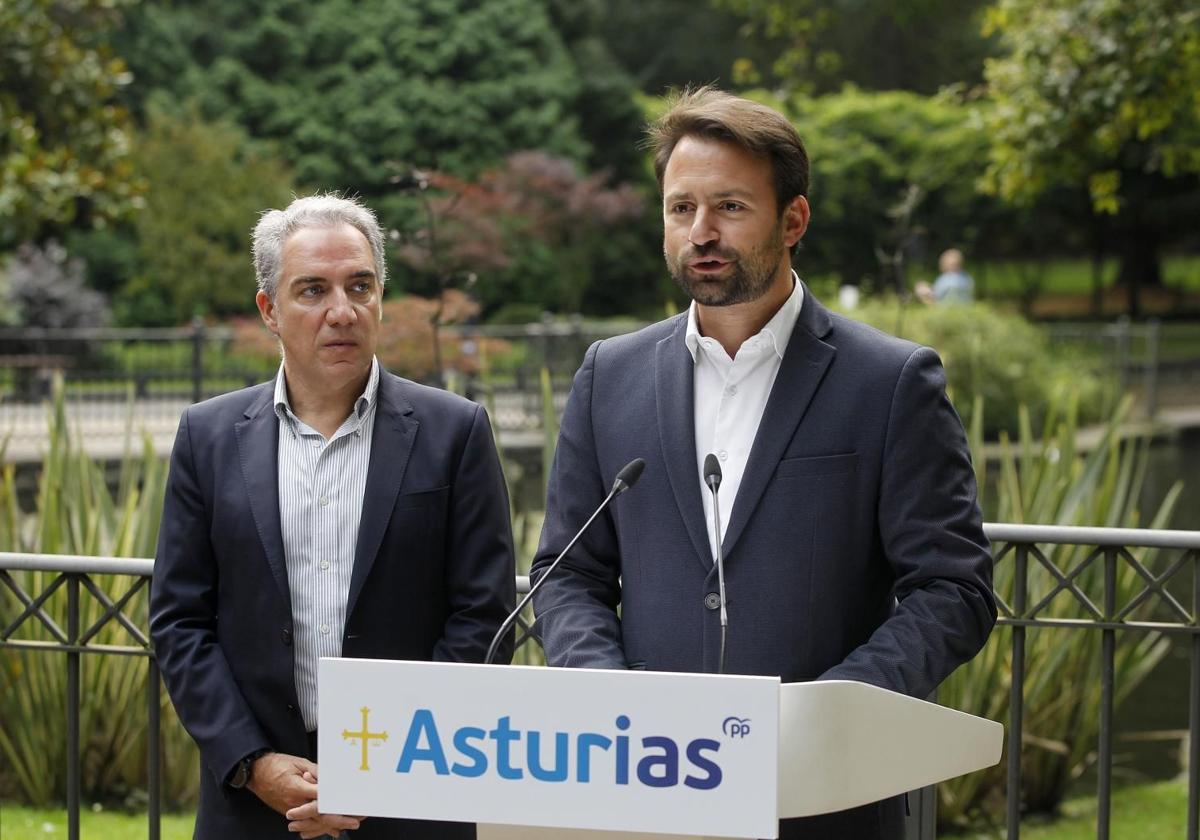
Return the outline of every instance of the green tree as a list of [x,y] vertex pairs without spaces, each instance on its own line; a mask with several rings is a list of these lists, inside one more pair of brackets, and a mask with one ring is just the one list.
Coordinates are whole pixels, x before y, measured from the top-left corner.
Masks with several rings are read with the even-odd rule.
[[253,274],[249,251],[250,232],[263,208],[285,206],[290,199],[292,182],[286,168],[265,148],[248,140],[239,129],[226,123],[202,121],[192,109],[175,114],[153,108],[148,113],[147,126],[135,145],[141,175],[147,183],[146,208],[134,220],[133,232],[137,245],[137,272],[120,288],[115,305],[119,320],[126,324],[169,325],[184,323],[196,315],[224,315],[253,310]]
[[129,145],[130,117],[117,102],[117,91],[131,79],[124,64],[108,45],[109,34],[118,23],[122,0],[8,0],[0,3],[0,253],[22,242],[60,234],[73,225],[100,226],[126,213],[137,201],[138,188],[131,162]]
[[1129,284],[1131,309],[1137,314],[1139,284],[1161,282],[1159,251],[1166,242],[1193,229],[1200,202],[1196,198],[1200,163],[1200,8],[1185,0],[1145,0],[1136,4],[1115,0],[999,0],[987,11],[987,30],[998,34],[1007,54],[987,62],[986,77],[994,106],[986,123],[992,142],[986,186],[1013,202],[1026,203],[1057,186],[1086,191],[1105,237],[1115,240],[1121,256],[1120,281]]
[[840,282],[880,289],[903,285],[904,260],[918,255],[922,248],[936,251],[954,244],[972,251],[996,202],[978,196],[975,187],[979,160],[986,152],[986,138],[976,126],[970,108],[950,96],[927,97],[905,92],[867,92],[849,86],[838,93],[820,97],[794,96],[788,101],[766,100],[789,115],[807,146],[811,162],[810,201],[814,215],[796,263],[807,275],[835,274]]
[[138,79],[130,95],[143,98],[150,89],[161,89],[182,100],[195,99],[206,117],[228,119],[256,138],[273,140],[301,183],[316,188],[347,190],[364,196],[388,225],[404,228],[413,210],[411,198],[392,188],[392,178],[418,167],[474,176],[515,149],[540,148],[580,160],[590,151],[581,138],[574,110],[579,87],[570,56],[551,22],[544,0],[409,0],[331,0],[319,3],[278,0],[249,4],[227,0],[198,0],[184,4],[158,0],[143,4],[131,18],[123,48]]
[[907,0],[901,4],[890,0],[712,0],[716,7],[745,17],[748,31],[778,43],[773,64],[766,69],[762,61],[744,60],[738,63],[740,81],[758,84],[764,70],[769,69],[785,88],[816,93],[834,91],[847,82],[872,90],[907,90],[930,94],[947,85],[963,82],[970,84],[981,80],[983,60],[992,48],[980,32],[979,19],[985,0]]

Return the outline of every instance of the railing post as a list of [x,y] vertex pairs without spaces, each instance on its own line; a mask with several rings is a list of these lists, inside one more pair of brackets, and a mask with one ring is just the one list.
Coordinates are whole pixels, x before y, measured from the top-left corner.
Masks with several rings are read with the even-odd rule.
[[[1193,634],[1191,638],[1191,653],[1188,748],[1188,819],[1187,840],[1200,840],[1200,635]],[[1200,621],[1200,549],[1192,549],[1191,554],[1193,584],[1191,618],[1193,623]]]
[[1117,360],[1121,393],[1129,392],[1130,380],[1131,322],[1128,315],[1121,315],[1116,324],[1117,340]]
[[[1023,698],[1025,655],[1025,627],[1019,624],[1012,627],[1012,682],[1010,692],[1010,716],[1008,737],[1007,810],[1007,840],[1019,840],[1021,811]],[[1016,545],[1015,553],[1013,612],[1014,618],[1023,619],[1027,608],[1026,587],[1026,571],[1028,556],[1028,546]]]
[[205,339],[204,321],[197,315],[192,322],[192,403],[199,403],[203,398],[203,379],[204,375],[203,354]]
[[[81,791],[80,744],[80,681],[81,655],[78,650],[67,650],[67,789],[68,840],[80,840]],[[69,573],[66,584],[68,595],[67,637],[68,645],[75,646],[79,643],[80,630],[79,601],[79,577]]]
[[1153,418],[1157,414],[1158,402],[1158,367],[1160,328],[1160,319],[1153,318],[1148,321],[1146,326],[1145,343],[1146,356],[1144,373],[1145,385],[1145,400],[1147,417]]
[[148,715],[147,734],[148,800],[148,840],[160,840],[161,822],[161,718],[160,676],[155,655],[151,654],[148,658],[147,691],[147,711]]
[[[1113,724],[1115,689],[1115,629],[1105,627],[1102,631],[1102,656],[1098,783],[1097,832],[1098,840],[1106,840],[1110,837]],[[1111,621],[1115,613],[1116,570],[1118,548],[1107,548],[1104,552],[1103,617],[1106,622]]]

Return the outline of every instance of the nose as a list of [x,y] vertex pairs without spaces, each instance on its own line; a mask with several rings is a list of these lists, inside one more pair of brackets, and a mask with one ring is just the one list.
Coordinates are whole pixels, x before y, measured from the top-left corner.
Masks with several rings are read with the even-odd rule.
[[354,324],[357,320],[357,314],[344,289],[335,286],[328,299],[328,307],[325,314],[325,320],[329,326],[346,326]]
[[719,238],[719,232],[716,227],[713,215],[706,208],[702,207],[696,211],[688,237],[690,243],[695,246],[702,247],[717,242]]

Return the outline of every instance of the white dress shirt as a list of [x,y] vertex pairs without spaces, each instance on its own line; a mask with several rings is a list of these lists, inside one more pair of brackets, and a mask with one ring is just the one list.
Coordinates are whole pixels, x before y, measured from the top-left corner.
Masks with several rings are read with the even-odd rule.
[[719,488],[720,518],[723,537],[764,411],[803,302],[803,287],[793,270],[793,292],[760,332],[745,341],[732,359],[717,340],[699,334],[695,301],[690,305],[685,342],[694,362],[694,414],[697,472],[700,483],[710,547],[714,559],[719,536],[715,533],[711,490],[703,483],[703,465],[707,454],[715,454],[721,464],[722,478]]
[[282,365],[277,376],[274,403],[279,422],[278,464],[279,510],[293,621],[294,675],[302,718],[308,732],[317,729],[317,673],[320,656],[340,657],[346,617],[345,613],[354,561],[368,470],[380,372],[378,361],[374,360],[365,390],[356,401],[352,412],[329,440],[297,417],[290,408]]

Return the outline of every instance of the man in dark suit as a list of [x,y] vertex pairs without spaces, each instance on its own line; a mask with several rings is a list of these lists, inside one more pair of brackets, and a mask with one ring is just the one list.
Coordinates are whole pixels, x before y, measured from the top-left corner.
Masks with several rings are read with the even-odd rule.
[[385,276],[383,233],[371,211],[351,199],[315,195],[264,214],[253,234],[258,306],[265,324],[280,340],[283,360],[275,380],[191,406],[182,417],[172,456],[151,595],[151,630],[163,677],[182,722],[200,747],[202,767],[196,838],[288,838],[321,836],[349,829],[354,837],[474,837],[474,825],[418,823],[322,815],[316,811],[316,665],[320,656],[480,662],[515,599],[514,568],[506,489],[484,409],[456,396],[384,373],[374,356]]
[[[649,134],[663,199],[664,253],[672,275],[694,300],[687,312],[637,332],[593,344],[576,376],[562,423],[548,494],[547,515],[532,574],[539,575],[598,504],[615,472],[636,456],[648,464],[638,486],[595,523],[534,600],[550,665],[702,672],[718,671],[721,641],[716,545],[723,547],[728,617],[726,672],[780,676],[786,681],[854,679],[922,698],[983,645],[995,621],[989,558],[964,431],[944,392],[945,374],[934,351],[880,333],[825,309],[793,274],[789,254],[808,228],[808,162],[801,140],[786,119],[767,107],[705,87],[676,99]],[[834,814],[782,823],[782,838],[899,838],[904,830],[902,798]],[[711,452],[721,467],[719,535],[702,466]]]

